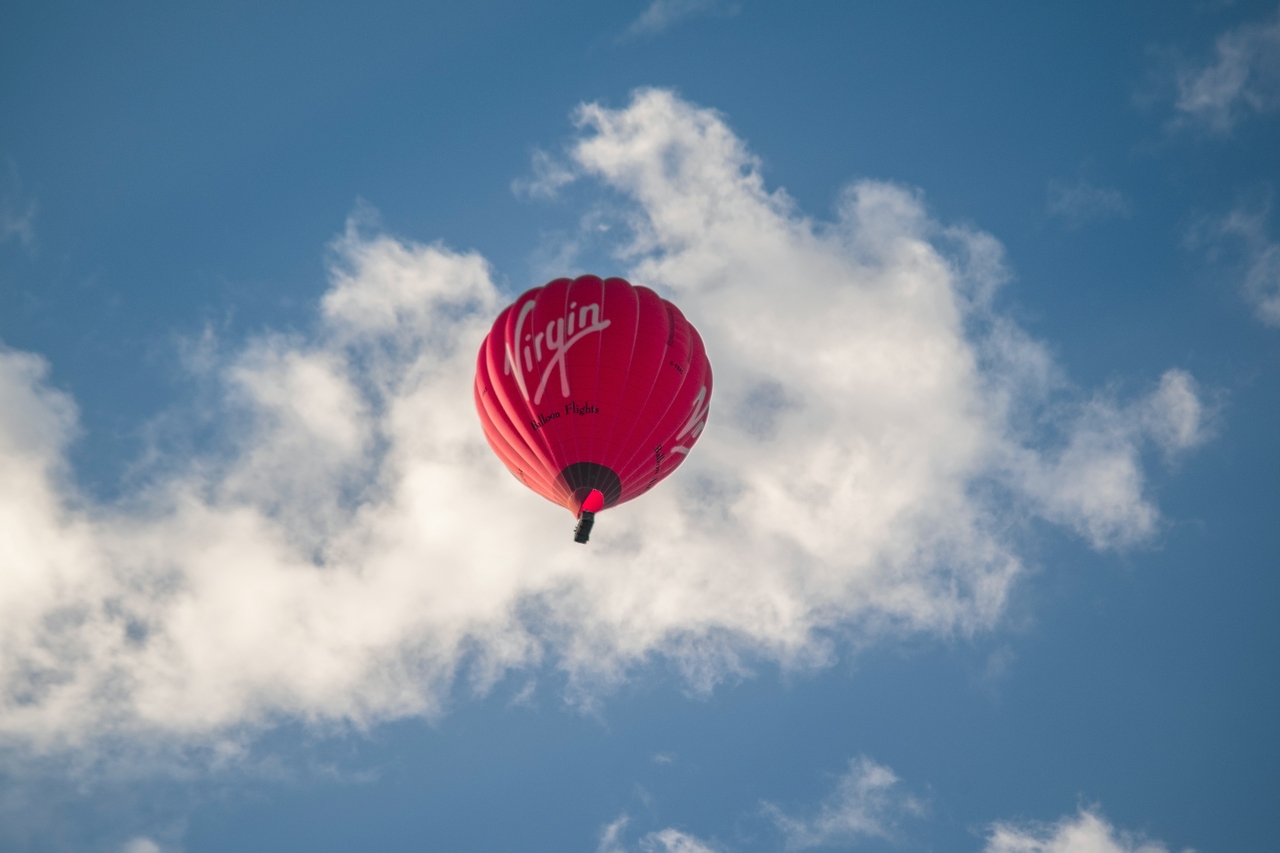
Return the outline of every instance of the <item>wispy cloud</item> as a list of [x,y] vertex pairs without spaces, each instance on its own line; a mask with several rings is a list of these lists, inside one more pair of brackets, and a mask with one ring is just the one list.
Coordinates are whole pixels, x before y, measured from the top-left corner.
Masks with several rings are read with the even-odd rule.
[[992,825],[983,853],[1169,853],[1168,848],[1160,842],[1152,841],[1118,830],[1093,810],[1082,810],[1077,815],[1065,817],[1055,823],[1047,825],[1040,824],[1024,825],[1003,822]]
[[1216,39],[1214,59],[1199,63],[1179,63],[1175,71],[1177,124],[1201,126],[1219,134],[1229,133],[1247,115],[1268,113],[1280,108],[1280,9],[1276,14],[1264,21],[1243,25],[1222,34]]
[[600,834],[600,840],[597,847],[597,853],[625,853],[624,838],[624,833],[630,822],[629,815],[623,814],[603,827]]
[[37,209],[35,201],[30,201],[24,206],[15,205],[7,202],[0,206],[0,243],[16,240],[24,247],[29,248],[34,245],[35,241],[34,223]]
[[773,803],[764,803],[763,808],[784,836],[786,849],[791,851],[830,846],[848,847],[865,838],[891,838],[901,818],[922,816],[924,812],[923,802],[901,789],[900,781],[892,770],[863,756],[850,761],[848,771],[839,778],[834,791],[823,800],[816,813],[808,817],[789,816]]
[[1129,201],[1119,190],[1092,185],[1082,180],[1070,184],[1054,181],[1048,182],[1046,194],[1046,212],[1051,216],[1062,219],[1069,227],[1078,227],[1089,221],[1117,217],[1128,218],[1132,213],[1132,207]]
[[26,198],[16,164],[11,160],[8,160],[9,187],[0,197],[0,246],[13,240],[29,251],[34,250],[36,241],[35,222],[37,211],[37,204],[34,199]]
[[1219,257],[1225,254],[1238,254],[1238,270],[1236,274],[1241,292],[1253,307],[1255,316],[1266,325],[1280,327],[1280,242],[1271,239],[1269,224],[1269,203],[1251,208],[1242,204],[1225,216],[1202,219],[1188,231],[1189,245],[1207,248],[1211,257]]
[[723,853],[709,843],[690,834],[671,828],[647,834],[641,841],[639,847],[640,853]]
[[[690,834],[669,827],[661,830],[650,832],[641,837],[633,849],[639,853],[725,853],[711,844]],[[629,815],[623,814],[602,829],[600,841],[597,848],[597,853],[629,853],[625,837],[625,831],[630,824]]]
[[283,719],[359,727],[406,715],[439,715],[458,688],[482,693],[508,672],[552,665],[566,674],[572,700],[590,702],[643,666],[666,660],[698,691],[747,672],[748,657],[795,669],[827,665],[838,651],[832,635],[872,639],[917,632],[961,636],[996,625],[1021,565],[1010,526],[1040,516],[1075,530],[1098,548],[1121,547],[1153,535],[1159,517],[1140,462],[1144,445],[1185,451],[1202,436],[1194,380],[1174,369],[1137,400],[1072,387],[1041,345],[993,309],[990,294],[1007,276],[994,238],[931,220],[916,191],[869,181],[848,188],[836,223],[816,224],[783,193],[766,189],[755,158],[715,112],[648,89],[620,109],[585,105],[567,159],[604,200],[621,198],[625,236],[607,232],[625,274],[673,295],[702,332],[717,373],[717,402],[708,429],[678,478],[601,518],[589,549],[571,543],[569,515],[523,490],[485,446],[471,403],[475,351],[506,297],[481,256],[364,232],[355,220],[335,244],[320,326],[311,334],[264,334],[236,352],[207,347],[200,371],[218,396],[213,416],[224,452],[166,457],[146,486],[116,504],[96,504],[70,486],[66,448],[77,428],[75,402],[48,384],[46,362],[29,353],[0,350],[0,732],[0,745],[89,756],[102,739],[235,757],[237,740]]
[[1153,504],[1133,498],[1141,493],[1142,467],[1139,455],[1145,438],[1171,458],[1202,443],[1208,436],[1206,413],[1194,379],[1183,370],[1168,370],[1150,395],[1127,404],[1118,403],[1108,391],[1099,392],[1069,421],[1067,445],[1047,459],[1022,458],[1025,464],[1017,465],[1024,491],[1038,501],[1042,516],[1077,530],[1097,548],[1122,547],[1142,540],[1153,534],[1159,516]]
[[577,179],[577,175],[569,165],[552,157],[546,152],[539,149],[534,152],[531,164],[532,176],[513,180],[511,187],[513,193],[518,196],[547,199],[554,198],[561,188]]
[[[793,851],[822,848],[853,849],[873,839],[901,842],[911,836],[898,825],[905,818],[924,818],[926,810],[920,802],[901,789],[902,783],[891,769],[863,757],[851,761],[849,771],[840,777],[835,790],[814,807],[812,818],[792,818],[766,803],[766,811],[782,833],[782,850]],[[1167,845],[1118,828],[1109,823],[1095,806],[1051,823],[999,821],[989,825],[981,853],[1171,853]],[[671,827],[642,834],[633,846],[627,843],[626,832],[632,823],[626,814],[603,827],[597,853],[732,853],[732,849]]]
[[698,16],[730,16],[738,13],[740,8],[738,4],[724,0],[654,0],[637,19],[631,23],[625,34],[631,37],[653,35],[663,32],[681,21]]

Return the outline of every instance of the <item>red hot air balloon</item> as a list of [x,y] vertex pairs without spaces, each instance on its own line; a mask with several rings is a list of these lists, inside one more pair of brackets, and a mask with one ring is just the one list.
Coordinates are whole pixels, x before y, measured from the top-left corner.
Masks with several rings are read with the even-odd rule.
[[489,444],[511,472],[534,492],[568,508],[579,520],[574,541],[586,543],[596,513],[642,495],[680,466],[705,426],[712,390],[712,371],[699,334],[675,306],[646,287],[634,287],[623,279],[583,276],[573,280],[562,278],[526,292],[500,314],[479,350],[475,387],[475,403]]

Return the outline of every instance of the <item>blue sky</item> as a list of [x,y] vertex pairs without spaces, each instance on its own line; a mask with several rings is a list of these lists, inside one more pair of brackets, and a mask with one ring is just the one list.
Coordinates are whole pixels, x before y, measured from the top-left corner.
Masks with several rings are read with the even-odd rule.
[[[0,17],[0,851],[507,850],[682,853],[820,850],[1111,853],[1269,849],[1280,773],[1277,582],[1280,383],[1280,14],[1274,3],[1075,4],[1070,7],[657,1],[649,4],[238,5],[199,10],[8,3]],[[470,403],[470,364],[491,318],[522,289],[579,272],[623,275],[675,299],[705,337],[718,382],[708,429],[683,470],[648,497],[602,516],[588,550],[571,543],[569,516],[519,488],[486,449]]]

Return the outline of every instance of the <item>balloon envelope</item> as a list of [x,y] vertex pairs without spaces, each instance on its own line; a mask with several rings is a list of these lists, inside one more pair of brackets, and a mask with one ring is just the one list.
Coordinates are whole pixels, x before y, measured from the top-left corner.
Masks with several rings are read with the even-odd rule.
[[475,402],[489,444],[511,472],[529,488],[575,513],[594,513],[642,495],[677,469],[696,442],[705,425],[712,391],[712,373],[700,336],[676,307],[646,287],[635,287],[621,278],[584,277],[559,279],[525,293],[499,315],[479,351],[475,385]]

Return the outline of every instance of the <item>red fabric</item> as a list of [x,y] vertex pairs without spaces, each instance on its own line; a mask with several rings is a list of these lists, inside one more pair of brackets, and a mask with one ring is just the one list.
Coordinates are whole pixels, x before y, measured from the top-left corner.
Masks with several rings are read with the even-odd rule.
[[701,338],[676,307],[645,287],[634,287],[621,278],[586,277],[559,279],[525,293],[499,315],[479,351],[475,387],[476,404],[487,440],[500,459],[528,487],[577,515],[592,489],[601,492],[603,509],[638,497],[679,467],[705,426],[712,388],[712,376]]

